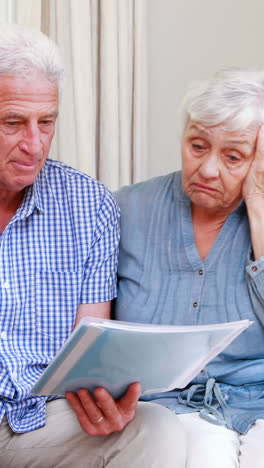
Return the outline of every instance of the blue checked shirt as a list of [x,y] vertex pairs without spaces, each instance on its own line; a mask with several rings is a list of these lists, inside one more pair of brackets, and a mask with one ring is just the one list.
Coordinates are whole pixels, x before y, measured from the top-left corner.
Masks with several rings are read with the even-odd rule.
[[23,202],[1,236],[0,241],[0,300],[1,304],[0,329],[0,422],[5,414],[13,431],[18,432],[26,432],[42,427],[45,423],[45,410],[47,398],[29,395],[31,388],[72,331],[78,306],[82,303],[94,303],[108,301],[116,297],[116,275],[119,234],[119,210],[111,195],[103,185],[86,175],[59,162],[47,160],[33,185],[27,188]]

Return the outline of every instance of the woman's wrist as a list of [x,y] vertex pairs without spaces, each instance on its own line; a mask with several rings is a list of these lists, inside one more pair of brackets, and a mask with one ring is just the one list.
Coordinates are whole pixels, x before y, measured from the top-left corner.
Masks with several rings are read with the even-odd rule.
[[262,200],[258,199],[253,201],[252,199],[248,204],[246,201],[247,208],[250,227],[252,245],[255,259],[256,260],[262,256],[264,256],[264,199]]

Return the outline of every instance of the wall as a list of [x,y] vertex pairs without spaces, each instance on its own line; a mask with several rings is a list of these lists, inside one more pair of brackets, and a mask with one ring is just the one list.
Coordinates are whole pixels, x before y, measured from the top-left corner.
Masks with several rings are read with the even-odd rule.
[[149,120],[148,124],[149,140],[149,177],[166,173],[180,168],[180,149],[178,133],[179,128],[178,109],[181,98],[187,85],[191,80],[202,78],[219,69],[228,66],[264,66],[264,0],[148,0],[148,62],[149,84]]

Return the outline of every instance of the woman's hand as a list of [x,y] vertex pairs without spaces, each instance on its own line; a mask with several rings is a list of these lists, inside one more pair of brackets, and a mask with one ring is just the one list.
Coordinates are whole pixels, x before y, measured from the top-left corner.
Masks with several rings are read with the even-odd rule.
[[256,147],[255,155],[252,161],[252,163],[247,176],[243,184],[242,195],[246,203],[250,227],[251,239],[254,255],[254,259],[257,260],[264,256],[264,238],[263,234],[264,230],[264,125],[262,125],[258,133]]
[[259,130],[257,138],[255,155],[253,159],[248,173],[243,185],[242,191],[242,195],[249,209],[257,206],[255,205],[260,203],[261,209],[264,205],[264,125],[262,125]]
[[77,395],[70,392],[66,393],[66,398],[77,415],[78,420],[83,430],[93,436],[104,435],[108,435],[114,432],[121,431],[134,417],[138,399],[140,395],[141,389],[140,384],[136,383],[130,385],[126,394],[116,402],[109,393],[103,388],[97,388],[94,392],[94,396],[86,389],[79,390]]

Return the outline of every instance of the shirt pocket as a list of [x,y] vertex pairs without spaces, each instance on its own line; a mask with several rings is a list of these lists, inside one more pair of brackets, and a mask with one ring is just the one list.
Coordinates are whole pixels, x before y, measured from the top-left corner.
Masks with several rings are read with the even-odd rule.
[[36,331],[45,337],[50,338],[60,343],[64,342],[70,334],[73,328],[80,297],[82,278],[83,271],[76,272],[66,271],[38,271],[36,274],[35,300],[36,312]]

